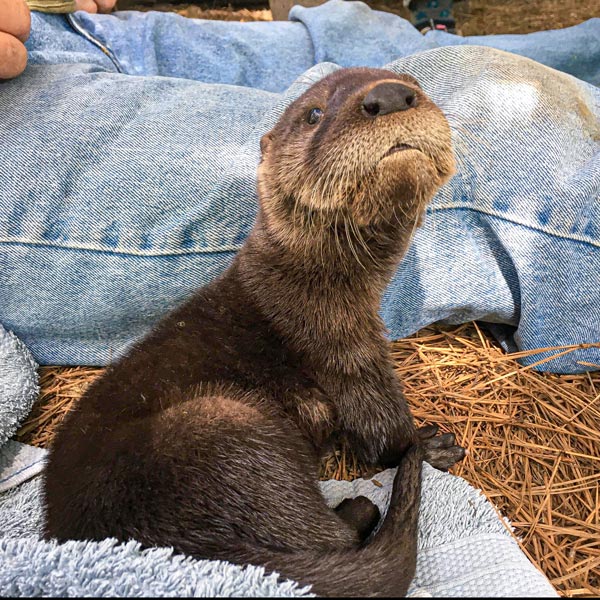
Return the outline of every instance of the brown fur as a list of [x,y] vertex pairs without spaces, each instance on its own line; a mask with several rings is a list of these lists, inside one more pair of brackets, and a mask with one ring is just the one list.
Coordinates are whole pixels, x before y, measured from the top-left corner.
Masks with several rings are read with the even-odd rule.
[[[60,539],[136,539],[146,546],[168,546],[195,557],[263,565],[327,595],[404,595],[414,574],[422,457],[446,469],[464,454],[448,436],[434,437],[431,428],[418,435],[394,371],[378,310],[381,293],[408,244],[428,200],[453,171],[449,128],[440,111],[429,101],[412,78],[374,69],[347,69],[324,78],[290,106],[276,126],[262,139],[263,158],[259,170],[260,211],[252,234],[227,271],[163,321],[89,389],[66,418],[52,448],[46,477],[47,537]],[[347,437],[365,460],[399,464],[390,508],[378,533],[369,536],[379,513],[365,498],[341,504],[337,512],[327,509],[317,486],[318,450],[333,434]],[[361,111],[363,98],[383,81],[413,88],[417,103],[408,110],[372,117]],[[306,115],[316,106],[324,112],[318,124],[308,124]],[[408,144],[411,148],[385,156],[397,144]]]

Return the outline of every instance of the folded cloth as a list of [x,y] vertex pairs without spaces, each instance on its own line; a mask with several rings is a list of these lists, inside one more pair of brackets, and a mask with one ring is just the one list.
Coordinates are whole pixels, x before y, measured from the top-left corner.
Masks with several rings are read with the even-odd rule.
[[12,333],[0,326],[0,447],[16,432],[20,423],[29,412],[33,403],[37,397],[39,390],[38,382],[37,365],[27,347]]
[[[0,495],[0,585],[0,596],[179,596],[304,596],[309,591],[289,582],[280,582],[257,567],[243,568],[219,561],[198,561],[173,554],[171,549],[142,550],[136,542],[122,544],[110,539],[99,542],[69,542],[61,545],[38,539],[43,526],[42,476]],[[483,495],[459,477],[440,472],[425,464],[423,475],[423,490],[420,516],[417,573],[409,592],[409,596],[486,597],[547,597],[557,595],[549,582],[529,561],[509,532],[508,523],[500,520],[494,508]],[[360,479],[353,482],[326,481],[321,484],[324,497],[330,506],[335,506],[345,498],[366,495],[385,512],[395,471],[387,470],[368,480]]]
[[0,493],[17,486],[38,474],[43,470],[46,460],[46,451],[42,449],[17,442],[13,440],[8,440],[0,449]]
[[[499,518],[497,509],[481,493],[459,477],[439,471],[424,462],[419,522],[417,568],[408,596],[461,597],[547,597],[557,595],[545,576],[532,565],[511,534],[509,520]],[[360,479],[350,482],[327,481],[320,485],[329,506],[334,507],[346,497],[366,496],[376,503],[383,515],[389,500],[395,470],[389,469],[368,480]]]

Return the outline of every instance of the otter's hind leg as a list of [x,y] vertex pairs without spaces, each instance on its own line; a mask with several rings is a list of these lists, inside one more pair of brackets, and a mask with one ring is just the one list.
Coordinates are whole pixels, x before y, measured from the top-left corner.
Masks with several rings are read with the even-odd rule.
[[363,495],[358,497],[345,499],[335,508],[335,512],[349,525],[354,528],[357,532],[361,541],[365,541],[373,531],[379,522],[381,515],[377,506]]
[[[361,543],[357,532],[326,505],[317,484],[319,461],[314,450],[295,426],[262,406],[224,396],[198,398],[172,406],[151,417],[154,421],[150,428],[154,432],[144,452],[146,494],[125,501],[137,504],[137,514],[120,537],[132,537],[147,546],[171,546],[180,552],[200,558],[217,558],[235,561],[237,547],[260,546],[289,551],[315,549],[330,550],[354,547]],[[126,472],[120,474],[123,493],[129,495],[127,476]]]

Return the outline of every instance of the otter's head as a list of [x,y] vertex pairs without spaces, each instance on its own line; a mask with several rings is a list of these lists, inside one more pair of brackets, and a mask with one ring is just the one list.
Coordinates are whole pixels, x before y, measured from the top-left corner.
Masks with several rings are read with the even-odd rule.
[[449,126],[442,113],[425,94],[412,76],[395,74],[387,70],[364,68],[340,69],[319,81],[289,106],[273,129],[261,139],[262,161],[259,168],[259,192],[263,216],[272,232],[287,235],[292,231],[309,238],[320,229],[330,229],[346,219],[355,228],[371,228],[394,222],[396,228],[412,232],[422,216],[426,204],[438,189],[453,173],[454,165]]

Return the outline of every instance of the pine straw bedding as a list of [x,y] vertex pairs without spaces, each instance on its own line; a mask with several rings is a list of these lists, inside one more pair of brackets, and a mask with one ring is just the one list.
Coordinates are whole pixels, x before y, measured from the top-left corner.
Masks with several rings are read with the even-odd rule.
[[[467,324],[453,329],[434,327],[422,331],[415,336],[394,343],[394,357],[412,410],[420,423],[438,423],[443,431],[453,431],[470,455],[453,471],[478,488],[513,522],[525,552],[565,596],[600,595],[600,372],[565,376],[539,373],[520,365],[475,324]],[[88,367],[42,367],[41,372],[42,395],[18,435],[23,442],[46,447],[70,405],[104,369]],[[323,461],[322,478],[352,479],[374,473],[364,469],[347,449],[341,449]],[[555,352],[570,352],[576,347],[565,347]]]
[[[443,431],[453,431],[470,455],[453,471],[483,491],[501,512],[511,519],[524,551],[564,596],[600,596],[600,372],[567,376],[544,374],[519,366],[516,355],[507,356],[485,332],[472,323],[452,329],[433,327],[394,344],[394,354],[411,408],[420,423],[438,423]],[[518,33],[569,26],[598,15],[598,0],[472,0],[455,4],[456,23],[463,34]],[[104,369],[85,367],[42,367],[40,400],[18,434],[21,441],[46,448],[68,408]],[[270,10],[208,9],[196,6],[164,3],[151,8],[175,11],[190,17],[246,21],[271,19]],[[322,478],[352,479],[374,473],[363,468],[348,449],[341,449],[323,461]],[[374,1],[371,6],[408,16],[400,1]],[[573,348],[562,348],[555,352],[570,352]]]

